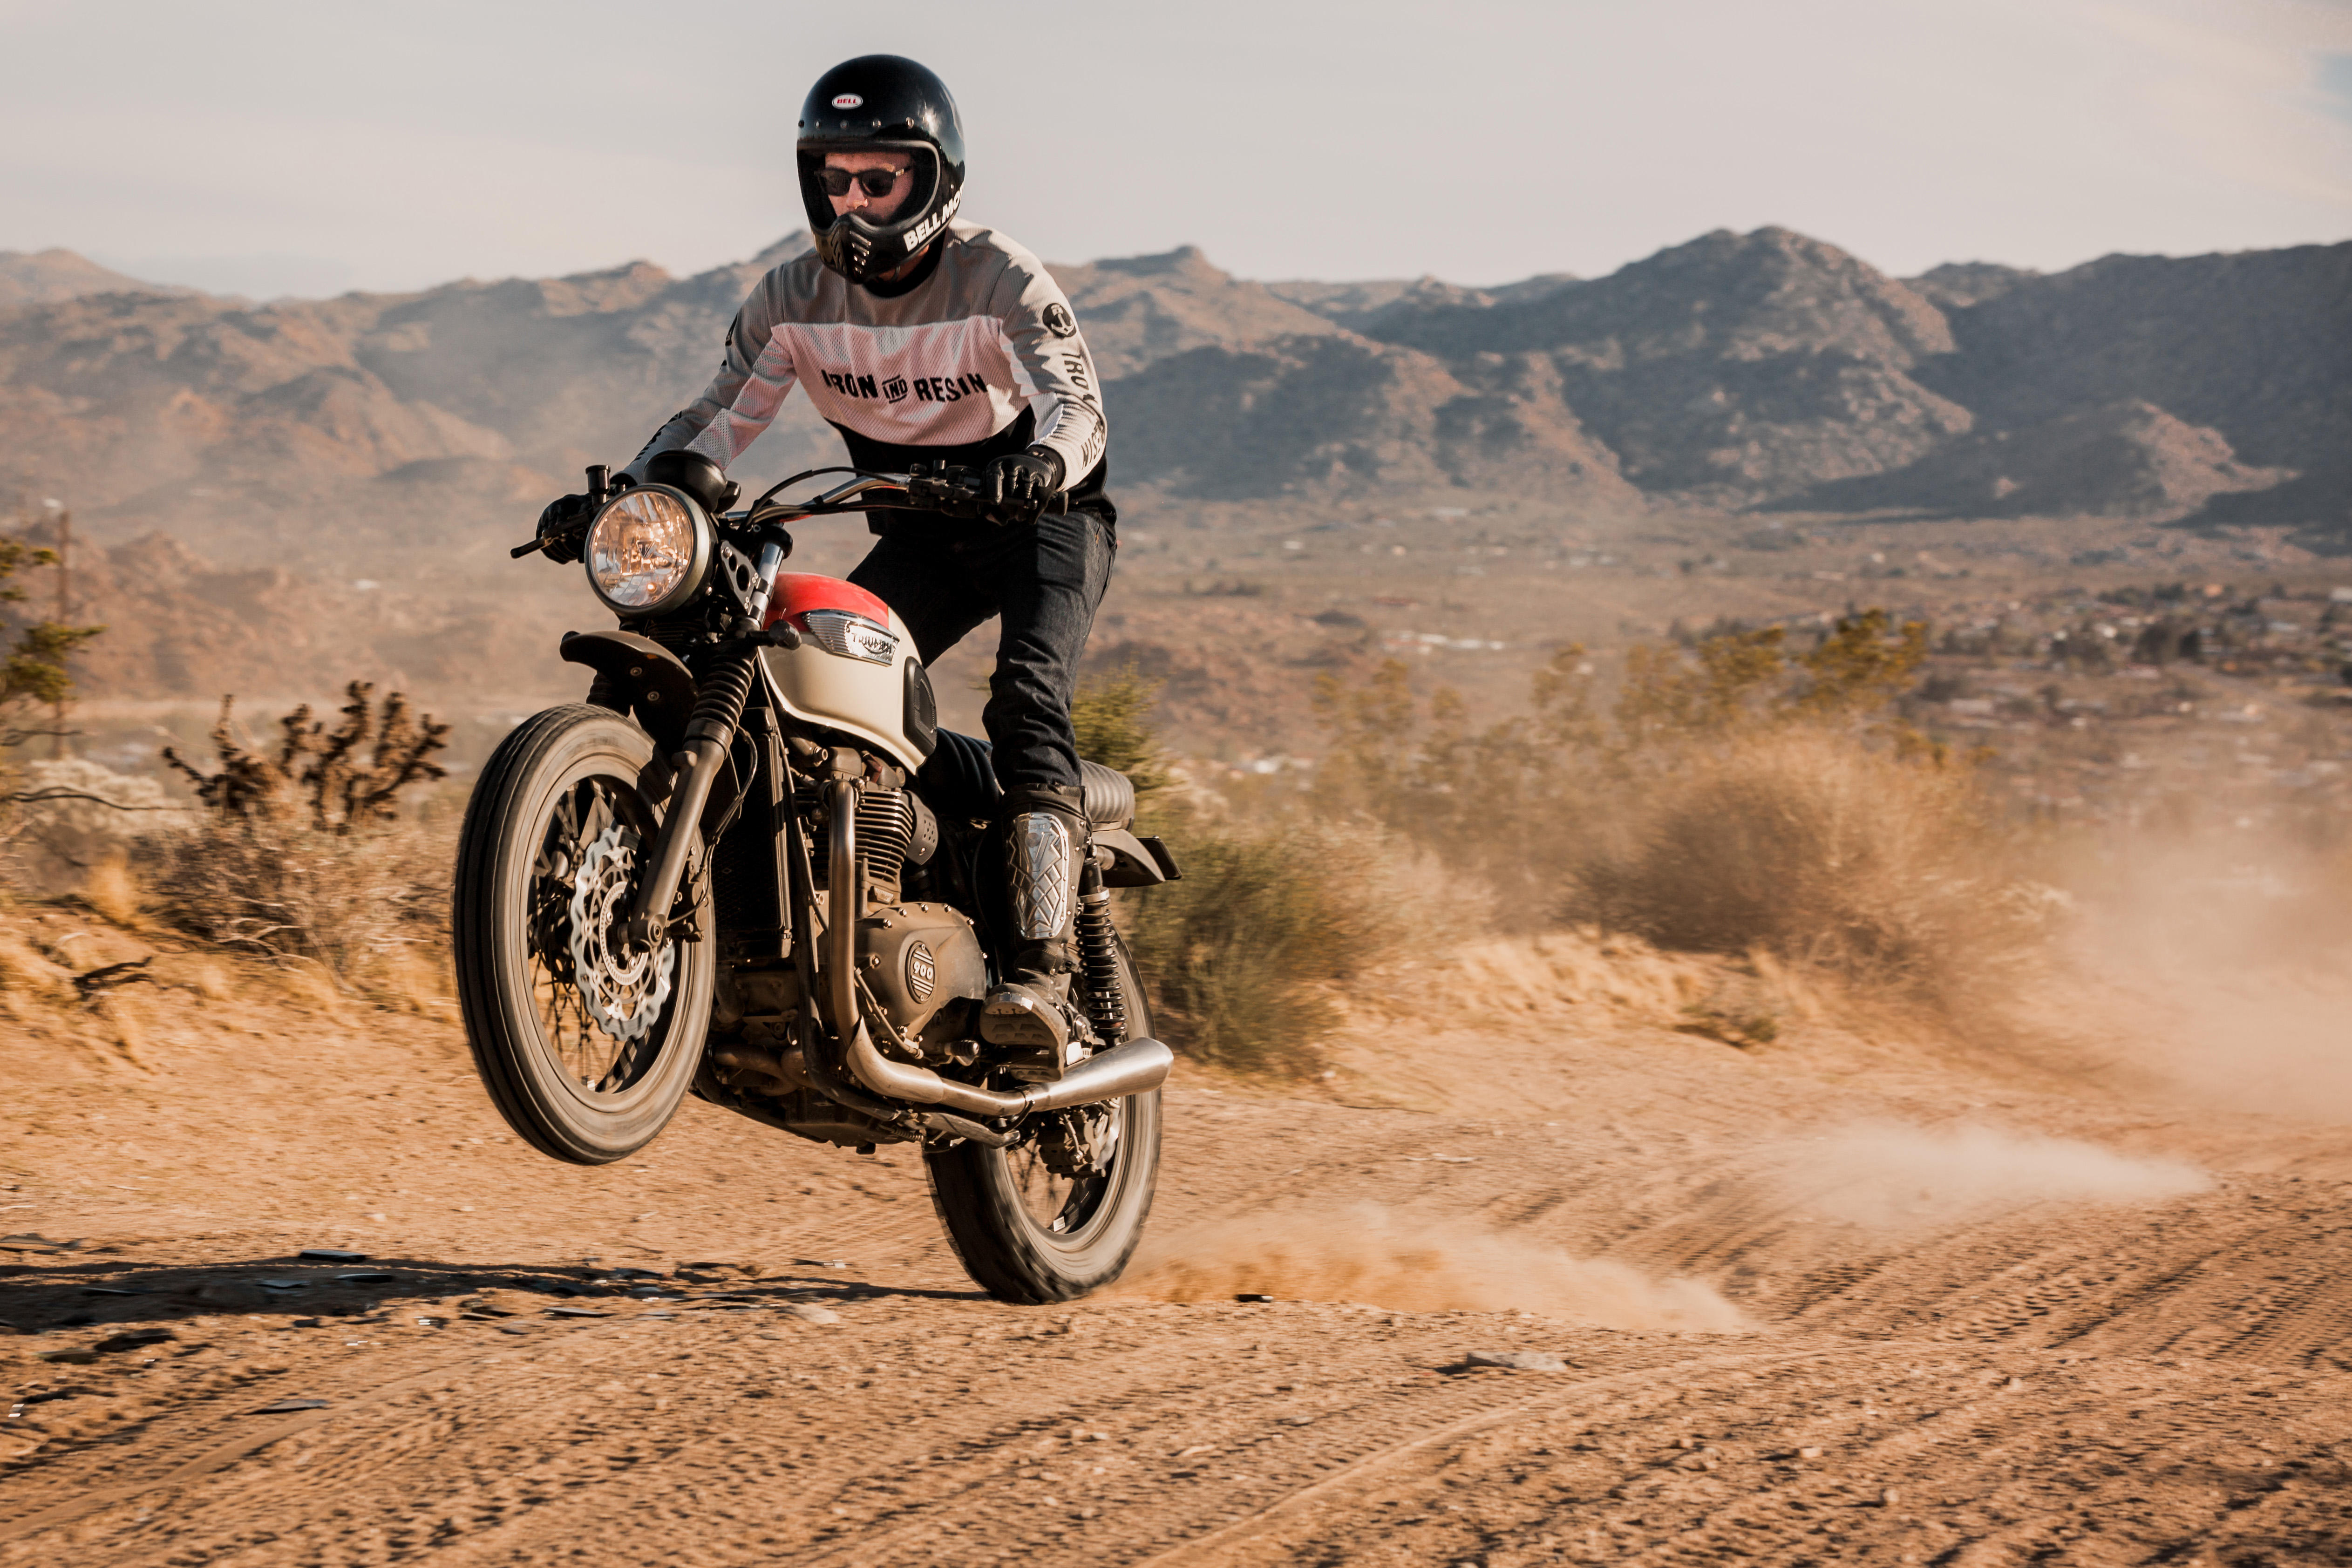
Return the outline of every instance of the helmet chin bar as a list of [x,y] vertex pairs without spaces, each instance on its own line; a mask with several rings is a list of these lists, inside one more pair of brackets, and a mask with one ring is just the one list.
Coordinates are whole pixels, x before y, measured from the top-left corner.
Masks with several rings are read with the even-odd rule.
[[[799,152],[803,196],[816,251],[823,265],[854,283],[866,283],[882,278],[912,260],[944,230],[961,204],[961,184],[949,188],[937,151],[925,142],[912,141],[803,147]],[[814,176],[826,152],[905,152],[914,159],[909,173],[913,183],[900,217],[879,225],[855,212],[835,215]]]

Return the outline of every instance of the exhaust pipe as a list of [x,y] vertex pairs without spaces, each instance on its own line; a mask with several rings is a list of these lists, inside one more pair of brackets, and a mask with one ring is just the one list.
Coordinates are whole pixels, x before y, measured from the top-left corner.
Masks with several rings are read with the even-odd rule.
[[1122,1098],[1160,1087],[1172,1071],[1173,1053],[1164,1043],[1147,1038],[1133,1039],[1094,1056],[1056,1081],[1014,1092],[994,1091],[946,1079],[928,1069],[885,1058],[875,1045],[857,1003],[856,982],[856,926],[862,915],[863,885],[855,853],[856,784],[843,779],[832,787],[828,849],[829,903],[824,967],[835,1029],[846,1037],[845,1065],[860,1085],[885,1097],[991,1117],[1013,1117]]

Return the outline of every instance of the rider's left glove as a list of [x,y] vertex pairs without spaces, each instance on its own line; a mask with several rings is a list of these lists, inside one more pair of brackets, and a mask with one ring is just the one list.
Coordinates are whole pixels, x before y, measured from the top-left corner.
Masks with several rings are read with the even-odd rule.
[[1049,448],[1034,445],[1022,452],[1000,456],[992,461],[982,477],[982,496],[990,520],[1001,526],[1021,526],[1033,522],[1061,488],[1065,468],[1060,455]]
[[549,504],[541,514],[537,529],[543,555],[556,563],[569,563],[582,559],[585,526],[593,508],[588,496],[576,494],[562,497]]

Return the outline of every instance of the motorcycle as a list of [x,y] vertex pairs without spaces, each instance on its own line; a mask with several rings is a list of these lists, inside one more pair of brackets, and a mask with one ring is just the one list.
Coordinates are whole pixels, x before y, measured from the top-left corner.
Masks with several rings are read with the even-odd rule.
[[[940,1218],[967,1272],[997,1299],[1029,1304],[1073,1299],[1116,1280],[1138,1243],[1152,1198],[1160,1146],[1160,1090],[1172,1066],[1110,908],[1110,891],[1180,875],[1164,844],[1133,833],[1134,789],[1124,774],[1087,762],[1082,786],[1092,845],[1078,877],[1068,1046],[1003,1046],[981,1039],[980,1012],[995,976],[1007,865],[990,828],[998,791],[987,742],[939,728],[932,688],[904,622],[878,599],[845,580],[783,570],[798,522],[879,507],[986,517],[977,475],[935,465],[901,475],[832,467],[793,476],[733,513],[740,489],[698,454],[667,453],[634,485],[590,467],[584,520],[558,538],[582,551],[591,589],[619,626],[563,637],[561,656],[592,673],[585,701],[542,711],[510,732],[483,768],[464,819],[452,917],[462,1013],[477,1071],[508,1124],[546,1155],[587,1166],[624,1159],[656,1138],[688,1094],[797,1136],[869,1154],[885,1142],[919,1144]],[[779,501],[782,491],[834,474],[848,476],[809,499]]]

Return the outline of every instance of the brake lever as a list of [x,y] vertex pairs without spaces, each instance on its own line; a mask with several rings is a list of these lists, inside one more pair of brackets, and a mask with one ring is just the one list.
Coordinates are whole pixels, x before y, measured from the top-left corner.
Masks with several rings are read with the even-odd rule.
[[544,549],[551,543],[558,539],[570,542],[584,536],[588,526],[584,522],[577,527],[556,535],[540,537],[527,544],[510,549],[509,559],[518,559]]

